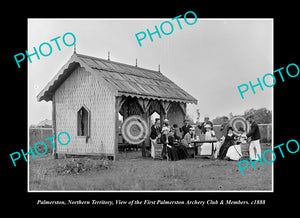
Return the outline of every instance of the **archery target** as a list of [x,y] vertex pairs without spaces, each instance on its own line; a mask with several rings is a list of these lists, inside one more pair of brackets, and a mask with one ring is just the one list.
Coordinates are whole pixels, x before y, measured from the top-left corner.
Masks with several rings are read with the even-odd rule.
[[121,132],[123,137],[128,143],[133,144],[139,144],[143,142],[146,138],[148,136],[149,130],[148,126],[144,119],[143,120],[141,116],[135,115],[127,118],[123,123],[121,128]]
[[240,134],[241,133],[240,129],[241,129],[245,130],[243,131],[247,133],[250,131],[250,123],[243,117],[233,117],[229,122],[230,126],[232,126],[233,130],[236,134]]

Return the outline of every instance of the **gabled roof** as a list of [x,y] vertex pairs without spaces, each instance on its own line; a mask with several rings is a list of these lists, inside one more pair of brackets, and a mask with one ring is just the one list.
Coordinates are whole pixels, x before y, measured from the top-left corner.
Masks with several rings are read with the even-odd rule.
[[70,68],[74,69],[75,67],[74,62],[79,64],[83,67],[89,68],[86,71],[92,71],[99,74],[117,93],[117,96],[127,96],[170,101],[193,103],[197,104],[197,100],[166,77],[160,72],[125,64],[99,58],[74,53],[68,62],[47,85],[40,93],[37,97],[39,101],[44,100],[48,101],[52,99],[52,96],[55,91],[60,85],[70,74]]
[[42,121],[37,124],[38,127],[52,126],[52,120],[50,120],[46,119]]

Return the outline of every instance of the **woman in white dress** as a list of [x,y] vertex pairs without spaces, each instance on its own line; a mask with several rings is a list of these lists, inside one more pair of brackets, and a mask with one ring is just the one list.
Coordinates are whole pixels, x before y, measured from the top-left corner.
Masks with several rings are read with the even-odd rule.
[[245,143],[245,135],[241,135],[237,136],[238,135],[234,134],[232,127],[229,127],[227,131],[227,136],[226,134],[224,142],[222,145],[219,152],[218,157],[220,159],[224,159],[235,160],[235,161],[239,160],[242,156],[241,148],[241,144],[239,143]]
[[230,146],[228,149],[226,156],[228,159],[237,161],[238,160],[242,157],[241,146],[240,144],[237,144]]
[[[219,146],[218,142],[214,143],[204,143],[200,146],[198,148],[198,154],[201,155],[210,155],[212,154],[212,150],[218,150]],[[207,141],[216,140],[215,133],[211,128],[211,125],[209,124],[207,124],[204,126],[206,130],[205,135],[205,136],[204,140]],[[218,152],[218,151],[214,153],[217,154]],[[212,148],[213,144],[215,146]],[[214,156],[216,157],[215,154]]]
[[237,143],[230,147],[229,148],[227,152],[226,157],[227,157],[231,160],[236,160],[234,161],[240,160],[240,159],[242,156],[241,145],[245,143],[246,143],[246,141],[247,137],[245,133],[241,134],[238,137]]

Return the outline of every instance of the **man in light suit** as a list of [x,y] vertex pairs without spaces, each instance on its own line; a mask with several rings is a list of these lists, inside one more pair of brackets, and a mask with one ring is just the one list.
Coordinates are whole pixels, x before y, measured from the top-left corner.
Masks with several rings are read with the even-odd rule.
[[246,120],[250,122],[251,126],[249,133],[245,136],[249,137],[247,138],[251,137],[251,140],[249,148],[249,153],[251,160],[258,160],[258,156],[257,156],[258,154],[260,158],[261,157],[261,153],[260,138],[260,131],[258,126],[254,119],[254,115],[251,114],[246,117]]

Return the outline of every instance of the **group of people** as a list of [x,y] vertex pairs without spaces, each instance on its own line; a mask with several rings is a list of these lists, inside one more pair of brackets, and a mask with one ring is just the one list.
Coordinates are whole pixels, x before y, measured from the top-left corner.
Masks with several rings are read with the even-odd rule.
[[250,142],[249,149],[249,155],[252,160],[257,161],[261,155],[260,137],[260,131],[258,125],[255,121],[253,113],[246,117],[246,119],[250,124],[250,129],[247,134],[243,129],[240,133],[236,133],[233,129],[234,128],[229,125],[228,121],[221,125],[221,130],[224,135],[221,139],[221,142],[219,148],[216,148],[217,158],[222,159],[239,160],[242,156],[241,148],[240,143],[246,143],[246,141]]
[[171,127],[168,120],[166,119],[164,120],[162,129],[161,127],[159,118],[157,118],[156,120],[155,118],[155,123],[151,128],[150,138],[158,143],[162,143],[163,144],[162,155],[163,158],[167,158],[167,156],[172,160],[178,160],[187,158],[189,155],[186,147],[181,143],[180,143],[182,138],[179,135],[179,131],[180,131],[177,124],[175,124]]
[[[216,141],[213,143],[209,142],[205,142],[200,146],[198,146],[197,154],[204,155],[210,155],[213,150],[213,158],[218,159],[238,160],[242,157],[241,146],[238,144],[245,143],[247,139],[250,141],[249,152],[250,158],[253,160],[258,160],[257,154],[261,155],[261,150],[259,141],[260,137],[260,134],[258,126],[255,121],[253,115],[250,115],[245,118],[251,123],[250,130],[248,133],[242,132],[237,134],[229,124],[228,121],[221,125],[222,136],[218,141],[213,128],[213,124],[207,115],[204,119],[204,122],[197,126],[202,134],[204,134],[204,141]],[[162,157],[165,158],[168,156],[171,160],[178,160],[191,157],[188,151],[188,148],[193,148],[192,140],[198,140],[200,137],[195,135],[195,128],[190,125],[188,120],[184,120],[184,124],[180,129],[176,123],[171,127],[167,119],[164,120],[162,127],[161,126],[159,117],[157,118],[154,125],[151,128],[150,138],[158,143],[163,143]]]

